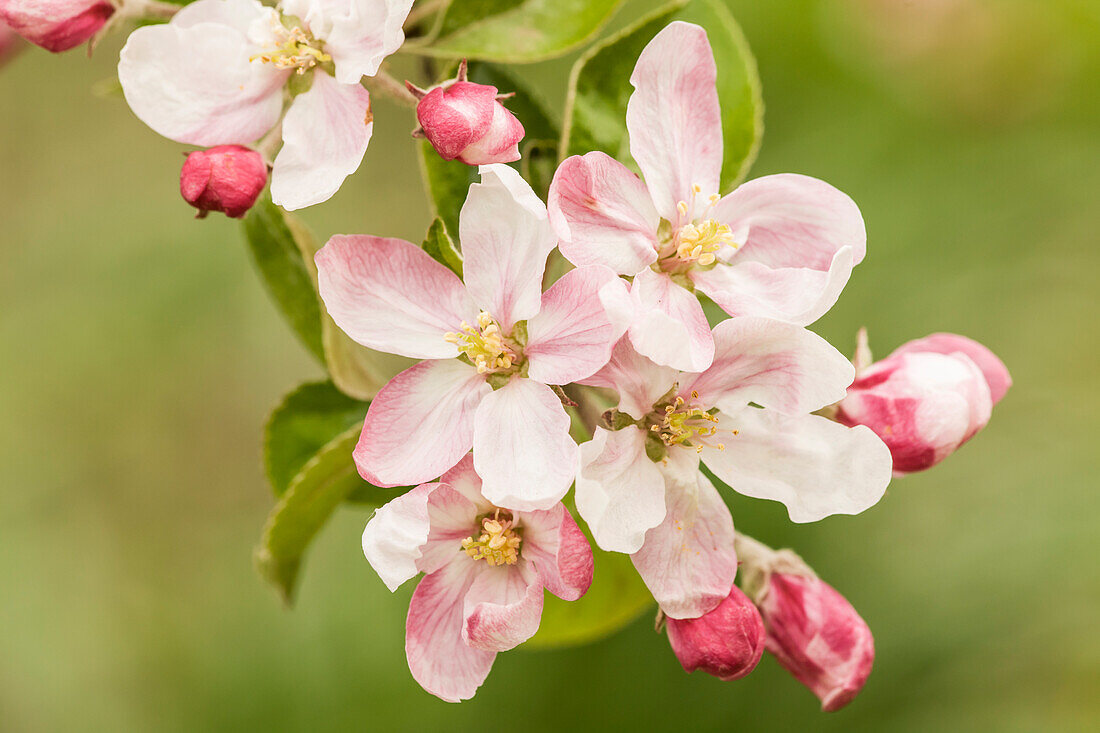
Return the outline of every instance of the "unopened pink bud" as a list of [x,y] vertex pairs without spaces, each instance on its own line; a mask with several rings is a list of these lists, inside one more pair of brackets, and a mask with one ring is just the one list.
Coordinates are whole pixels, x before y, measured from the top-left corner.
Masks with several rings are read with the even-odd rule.
[[837,420],[846,425],[867,425],[890,447],[895,475],[901,475],[929,468],[944,459],[981,430],[989,421],[993,404],[1003,396],[1011,384],[1011,377],[1001,361],[981,344],[954,334],[938,334],[903,345],[884,360],[875,363],[861,372],[838,407]]
[[670,645],[686,672],[691,672],[700,669],[722,680],[733,680],[746,676],[756,667],[764,651],[765,629],[760,613],[750,600],[738,587],[734,586],[728,597],[712,610],[700,617],[692,619],[666,619]]
[[210,211],[220,211],[233,218],[242,218],[253,205],[267,183],[267,167],[260,153],[245,147],[234,145],[226,145],[190,153],[183,166],[180,178],[180,191],[185,200],[200,211],[199,217]]
[[767,629],[766,647],[788,671],[820,699],[823,711],[835,711],[846,705],[859,693],[871,671],[874,659],[874,644],[870,629],[848,601],[833,588],[817,578],[791,574],[773,573],[766,589],[757,599]]
[[417,117],[425,136],[444,160],[458,159],[469,165],[515,162],[521,157],[518,145],[525,133],[522,123],[498,101],[496,87],[458,80],[433,89],[420,100],[417,107]]
[[4,21],[17,33],[27,40],[52,52],[66,51],[87,41],[100,30],[115,13],[117,6],[105,0],[0,0],[0,20]]

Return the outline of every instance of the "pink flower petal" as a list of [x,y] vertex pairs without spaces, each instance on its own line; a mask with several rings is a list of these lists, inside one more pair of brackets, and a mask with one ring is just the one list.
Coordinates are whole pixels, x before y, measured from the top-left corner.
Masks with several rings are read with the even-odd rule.
[[908,353],[932,352],[944,354],[962,353],[971,359],[981,370],[989,386],[992,400],[994,405],[1002,399],[1012,384],[1012,379],[1004,363],[989,349],[976,341],[960,335],[949,333],[934,333],[926,337],[905,343],[894,351],[893,355]]
[[570,420],[559,398],[549,387],[532,379],[514,377],[507,385],[486,395],[477,411],[473,437],[474,465],[483,482],[482,494],[497,507],[523,511],[549,508],[562,499],[570,487],[577,469],[578,447],[569,435]]
[[523,534],[522,556],[528,560],[539,574],[547,590],[564,600],[575,601],[585,594],[592,582],[594,567],[593,553],[587,539],[565,507],[560,503],[548,511],[525,512],[521,515]]
[[622,332],[612,321],[600,298],[600,289],[610,282],[620,280],[610,269],[598,266],[589,266],[569,271],[543,294],[540,312],[528,323],[528,342],[524,352],[529,361],[529,378],[547,384],[565,385],[590,376],[606,364],[610,358],[612,349]]
[[385,487],[417,484],[434,479],[455,465],[470,448],[474,440],[474,415],[478,405],[491,389],[474,367],[457,360],[424,361],[400,373],[380,391],[369,407],[362,434],[354,452],[354,459],[361,475],[372,484]]
[[638,352],[657,363],[688,372],[701,372],[711,365],[714,355],[714,344],[710,328],[698,299],[694,294],[676,284],[666,275],[656,273],[647,267],[636,276],[632,285],[631,294],[636,310],[635,320],[628,332],[633,346]]
[[412,5],[412,0],[281,0],[280,6],[284,13],[298,17],[305,21],[313,34],[324,41],[324,51],[333,57],[337,80],[344,84],[358,84],[362,76],[374,76],[384,58],[398,50],[404,41],[403,26]]
[[699,472],[697,458],[691,449],[671,449],[668,465],[660,470],[665,480],[667,513],[661,524],[646,532],[644,544],[632,557],[635,567],[665,614],[678,619],[699,617],[714,608],[728,596],[737,571],[737,560],[734,548],[734,527],[730,512],[711,482]]
[[479,534],[481,528],[477,519],[482,512],[481,506],[448,484],[442,482],[437,484],[427,500],[426,509],[430,530],[427,538],[421,547],[421,556],[416,563],[418,569],[428,575],[444,567],[457,556],[461,556],[472,562],[465,554],[461,544],[464,539]]
[[390,591],[395,591],[400,585],[420,572],[417,563],[422,554],[421,549],[428,540],[430,530],[427,500],[438,484],[422,484],[377,509],[365,528],[362,538],[362,546],[365,557]]
[[271,180],[271,194],[273,202],[288,210],[295,210],[326,201],[338,190],[346,177],[358,169],[374,131],[369,92],[358,84],[341,84],[323,71],[315,71],[310,91],[296,97],[283,121],[283,145],[274,162]]
[[482,481],[474,469],[472,453],[467,453],[455,466],[443,474],[440,480],[464,496],[476,506],[479,514],[489,511],[492,507],[491,503],[487,501],[481,493]]
[[699,26],[675,21],[657,34],[641,53],[630,80],[635,89],[628,103],[626,121],[629,132],[631,153],[641,169],[656,208],[663,218],[676,223],[678,201],[692,201],[693,186],[698,185],[704,196],[719,192],[723,147],[719,101],[716,86],[717,70],[705,30]]
[[496,655],[492,652],[473,648],[463,641],[466,614],[462,603],[478,569],[468,556],[456,556],[451,563],[421,580],[412,596],[406,624],[406,655],[413,678],[428,692],[448,702],[458,702],[472,697],[488,675]]
[[581,467],[576,479],[576,504],[578,512],[588,525],[597,544],[604,550],[633,553],[641,548],[647,531],[660,524],[665,515],[665,492],[663,475],[645,453],[645,433],[641,429],[629,428],[613,432],[597,427],[592,440],[581,446]]
[[444,160],[452,160],[460,156],[464,150],[483,136],[493,121],[494,109],[499,103],[496,99],[497,91],[496,87],[469,82],[457,81],[452,84],[436,87],[419,101],[416,111],[418,121],[431,144]]
[[836,301],[851,275],[853,249],[843,248],[836,253],[826,271],[804,268],[788,268],[774,269],[764,263],[753,261],[743,261],[736,255],[730,265],[721,264],[709,270],[693,270],[689,275],[696,287],[732,316],[754,316],[772,318],[804,326],[814,322],[828,311]]
[[413,244],[402,240],[365,236],[333,236],[316,255],[319,293],[329,313],[339,327],[355,341],[369,348],[414,358],[446,358],[457,356],[457,347],[443,338],[446,332],[459,331],[462,321],[476,321],[477,309],[456,275]]
[[482,135],[461,152],[460,159],[469,166],[512,162],[520,160],[519,144],[525,134],[525,130],[518,118],[499,102],[494,102],[491,119],[486,129],[481,130]]
[[824,181],[799,174],[777,174],[748,181],[720,200],[712,212],[713,218],[730,226],[740,247],[734,257],[737,262],[755,261],[775,269],[802,268],[824,271],[829,268],[837,252],[847,246],[853,250],[853,265],[862,262],[866,251],[866,230],[859,208],[850,197]]
[[734,415],[720,414],[718,439],[725,445],[724,450],[704,450],[703,460],[718,478],[743,495],[779,501],[786,506],[791,520],[798,523],[813,522],[834,514],[857,514],[876,504],[884,493],[891,476],[890,450],[870,430],[863,427],[848,428],[819,416],[788,417],[769,410],[746,408]]
[[559,246],[563,255],[576,266],[602,264],[620,274],[632,276],[656,260],[659,217],[644,183],[621,163],[602,152],[592,152],[587,154],[568,158],[557,169],[548,193],[548,211],[551,225],[560,239]]
[[481,308],[489,312],[507,334],[516,321],[528,319],[538,313],[542,294],[542,279],[547,256],[557,243],[548,223],[545,207],[515,169],[501,164],[480,167],[482,182],[472,185],[460,215],[460,234],[464,259],[464,276],[468,291]]
[[[176,22],[139,28],[132,33],[121,52],[118,73],[125,97],[134,114],[157,133],[178,142],[203,146],[250,143],[260,138],[278,122],[282,109],[282,87],[291,72],[260,62],[250,63],[250,57],[261,51],[241,27],[225,23],[228,18],[212,17],[197,23]],[[251,13],[252,19],[262,24],[264,15],[273,12],[255,3],[214,3],[209,0],[189,14],[196,19],[204,17],[200,13],[216,5],[224,5],[223,15],[232,16]],[[186,8],[179,13],[186,22]]]
[[508,651],[528,639],[538,630],[543,606],[543,585],[536,571],[522,560],[518,565],[492,567],[470,558],[470,562],[482,565],[464,599],[465,622],[462,631],[462,638],[470,647],[492,652]]
[[673,387],[680,375],[679,371],[670,367],[659,365],[638,353],[627,338],[621,338],[614,348],[609,362],[598,372],[589,378],[581,380],[582,384],[615,390],[619,396],[618,409],[636,419],[641,419],[652,410],[654,404]]
[[854,367],[844,356],[821,337],[798,326],[765,318],[735,317],[718,324],[713,331],[716,353],[712,366],[694,379],[681,382],[680,395],[700,394],[696,402],[732,413],[752,402],[788,415],[805,414],[841,400],[854,377]]

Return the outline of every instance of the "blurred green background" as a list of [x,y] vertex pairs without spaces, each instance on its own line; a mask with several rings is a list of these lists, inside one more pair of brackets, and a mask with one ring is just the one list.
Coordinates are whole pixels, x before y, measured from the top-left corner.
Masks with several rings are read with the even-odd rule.
[[[411,585],[391,597],[360,555],[359,538],[367,511],[343,509],[309,555],[298,606],[288,612],[252,569],[251,552],[272,502],[260,466],[260,429],[281,394],[318,372],[270,305],[251,267],[236,224],[218,216],[196,222],[176,191],[181,147],[156,136],[131,116],[121,98],[93,92],[110,79],[120,40],[109,40],[89,63],[80,50],[60,57],[29,50],[0,72],[0,726],[1,730],[579,730],[1068,731],[1100,729],[1100,493],[1100,382],[1100,94],[1100,7],[1084,0],[830,0],[730,0],[759,61],[767,110],[765,140],[752,176],[792,170],[824,178],[854,197],[868,222],[869,252],[838,305],[814,328],[848,353],[862,324],[880,357],[905,340],[943,329],[975,337],[1003,356],[1016,381],[987,430],[937,469],[895,482],[882,502],[864,515],[791,526],[778,505],[729,496],[738,529],[798,551],[857,606],[875,632],[878,654],[870,683],[849,709],[825,716],[812,696],[767,657],[753,675],[734,684],[684,673],[647,615],[610,639],[578,649],[503,654],[474,702],[448,706],[418,689],[406,670],[402,627]],[[316,233],[367,232],[419,240],[428,221],[408,132],[414,124],[409,111],[378,103],[374,141],[362,167],[331,202],[304,213]],[[520,69],[558,110],[569,60]],[[623,23],[655,3],[631,0],[616,22]]]

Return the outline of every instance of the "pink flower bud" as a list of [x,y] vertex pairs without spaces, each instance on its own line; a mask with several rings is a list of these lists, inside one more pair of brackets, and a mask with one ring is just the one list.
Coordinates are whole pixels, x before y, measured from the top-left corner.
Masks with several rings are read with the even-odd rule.
[[420,100],[417,107],[417,117],[425,136],[444,160],[458,159],[469,165],[477,165],[512,162],[520,159],[518,144],[525,134],[522,123],[498,101],[496,87],[457,80],[431,90]]
[[0,0],[0,17],[17,33],[29,41],[52,52],[66,51],[87,41],[106,24],[116,11],[115,5],[105,0]]
[[180,191],[185,200],[200,211],[200,217],[211,211],[220,211],[233,218],[241,218],[252,206],[266,185],[268,173],[266,164],[258,152],[242,146],[227,145],[190,153],[183,166],[180,178]]
[[760,613],[749,599],[738,587],[734,586],[727,598],[712,610],[700,617],[692,619],[666,619],[670,645],[686,672],[691,672],[700,669],[722,680],[733,680],[746,676],[756,667],[763,653],[765,632]]
[[988,423],[993,404],[1003,396],[1011,384],[1011,377],[1001,361],[982,345],[964,337],[951,334],[937,334],[903,345],[887,358],[862,371],[839,405],[837,420],[846,425],[867,425],[890,447],[895,475],[902,475],[931,467],[955,451]]
[[823,711],[835,711],[846,705],[859,693],[871,671],[874,659],[873,638],[870,629],[847,600],[829,585],[817,578],[791,574],[773,573],[768,586],[758,599],[759,608],[767,628],[766,647],[791,674],[808,688],[821,700]]

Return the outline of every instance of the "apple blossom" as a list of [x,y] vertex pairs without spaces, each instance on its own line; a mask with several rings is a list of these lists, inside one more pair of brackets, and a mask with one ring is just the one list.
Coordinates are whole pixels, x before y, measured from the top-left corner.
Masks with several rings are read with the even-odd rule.
[[242,218],[255,202],[267,183],[267,166],[259,152],[240,146],[232,145],[215,147],[207,150],[189,153],[181,170],[180,183],[181,194],[186,201],[199,210],[199,217],[205,216],[209,211],[220,211],[232,218]]
[[626,298],[624,283],[606,268],[591,266],[570,271],[543,294],[542,281],[546,258],[557,242],[547,222],[544,205],[514,169],[504,165],[481,166],[482,183],[472,185],[460,215],[465,282],[414,244],[401,240],[367,236],[335,236],[318,252],[319,292],[329,313],[350,338],[371,349],[424,360],[393,378],[372,400],[354,456],[362,477],[375,485],[388,487],[415,484],[436,478],[474,448],[474,466],[484,482],[484,495],[497,506],[520,510],[547,509],[563,498],[575,476],[578,447],[569,435],[570,419],[552,385],[564,385],[592,375],[608,361],[613,346],[625,327],[605,311],[604,303]]
[[[838,406],[837,420],[846,425],[867,425],[886,443],[892,453],[895,476],[930,468],[959,448],[988,423],[993,405],[1004,396],[1012,382],[1006,367],[991,351],[979,343],[958,335],[941,333],[904,344],[886,358],[863,369]],[[865,333],[861,331],[861,350],[865,350]]]
[[56,53],[65,51],[85,43],[101,29],[115,13],[117,9],[115,4],[106,0],[0,0],[0,21],[5,22],[13,31],[32,43]]
[[737,586],[732,586],[728,596],[713,609],[697,618],[687,619],[666,619],[666,628],[670,644],[685,671],[690,672],[700,669],[725,681],[735,680],[745,676],[755,669],[764,651],[765,629],[760,613],[752,602]]
[[728,510],[712,484],[698,470],[700,460],[721,480],[744,495],[783,502],[794,522],[813,522],[833,514],[859,514],[880,500],[890,479],[890,454],[883,442],[867,427],[849,428],[811,413],[842,398],[854,374],[852,364],[819,336],[792,324],[765,318],[741,316],[719,323],[712,332],[717,351],[711,367],[700,373],[685,373],[655,363],[635,351],[628,337],[618,341],[608,365],[582,383],[618,391],[619,407],[605,417],[610,430],[598,426],[592,440],[581,447],[581,466],[576,483],[576,506],[602,549],[632,554],[633,563],[665,614],[673,618],[692,618],[707,612],[727,596],[737,570],[733,526]]
[[458,159],[469,165],[477,165],[512,162],[520,159],[519,144],[525,133],[523,124],[499,101],[509,95],[499,95],[497,87],[469,82],[466,77],[466,62],[462,61],[456,79],[437,86],[429,91],[420,89],[406,81],[406,87],[418,98],[417,117],[420,127],[414,134],[426,137],[438,154],[445,160]]
[[849,197],[818,179],[790,174],[767,176],[745,183],[724,198],[719,195],[722,155],[722,131],[714,57],[703,27],[676,21],[658,33],[641,54],[630,80],[635,89],[629,101],[626,122],[630,137],[630,150],[644,176],[644,182],[602,151],[566,159],[557,170],[549,192],[549,214],[564,256],[576,265],[603,264],[634,280],[631,291],[638,317],[628,332],[635,349],[656,362],[686,371],[701,371],[711,365],[715,347],[695,290],[705,294],[730,315],[766,316],[806,326],[828,311],[865,253],[866,233],[859,209]]
[[[265,7],[256,0],[200,0],[181,9],[168,24],[140,28],[131,35],[120,56],[119,77],[126,99],[134,113],[156,132],[175,141],[199,146],[248,145],[269,134],[282,139],[282,147],[274,160],[271,186],[272,200],[287,209],[298,209],[328,200],[361,162],[374,128],[369,93],[360,85],[361,77],[375,75],[383,59],[398,49],[404,40],[402,26],[413,0],[282,0],[276,8]],[[289,91],[295,95],[284,115],[284,100]]]
[[471,455],[467,455],[437,483],[423,484],[379,509],[363,531],[363,554],[391,591],[421,572],[425,574],[412,596],[406,624],[406,654],[411,674],[424,689],[449,703],[471,698],[488,675],[497,652],[506,651],[527,640],[537,631],[542,613],[544,589],[565,600],[578,600],[587,590],[593,578],[593,556],[587,540],[561,502],[541,511],[513,512],[493,505],[484,498]]

